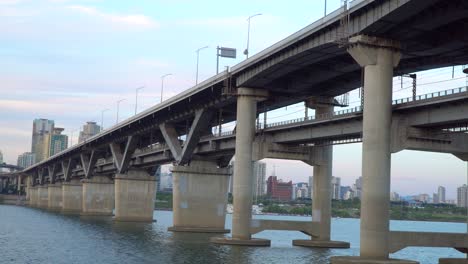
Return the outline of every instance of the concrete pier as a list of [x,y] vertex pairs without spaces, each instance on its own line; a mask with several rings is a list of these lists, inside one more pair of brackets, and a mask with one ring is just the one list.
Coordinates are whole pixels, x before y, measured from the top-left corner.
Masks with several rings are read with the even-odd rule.
[[144,170],[131,169],[125,174],[116,174],[115,179],[115,216],[114,220],[119,221],[142,222],[152,222],[153,218],[154,206],[156,191],[155,177],[151,176]]
[[37,186],[30,186],[28,190],[29,192],[29,206],[32,207],[37,207],[38,203],[38,198],[37,193],[38,195],[38,190]]
[[39,185],[37,188],[37,200],[36,207],[43,209],[48,209],[48,185]]
[[175,166],[172,171],[173,173],[173,226],[168,229],[169,231],[188,232],[221,233],[228,233],[231,231],[225,228],[225,223],[228,187],[229,181],[229,170],[226,168],[217,168],[216,162],[194,160],[187,166]]
[[53,211],[60,211],[62,208],[62,184],[60,183],[55,183],[53,184],[49,184],[48,187],[48,210]]
[[[317,237],[311,237],[311,240],[293,240],[293,245],[309,247],[334,248],[350,248],[349,242],[331,241],[331,209],[332,189],[331,185],[333,161],[333,145],[319,145],[316,152],[320,157],[319,159],[321,162],[313,167],[313,184],[312,213],[312,222],[317,223],[318,229]],[[334,111],[333,102],[334,98],[323,98],[321,102],[315,102],[312,107],[315,108],[315,116],[333,115]]]
[[103,175],[96,175],[89,179],[84,179],[82,182],[83,186],[82,203],[82,210],[81,215],[88,216],[109,216],[113,215],[114,203],[114,184],[112,180],[108,177]]
[[233,180],[233,202],[234,210],[232,218],[232,238],[213,238],[212,242],[220,244],[245,245],[254,246],[269,246],[271,241],[262,239],[252,239],[250,230],[252,217],[253,183],[253,161],[252,157],[253,145],[255,134],[255,124],[257,109],[257,101],[267,96],[267,91],[247,88],[238,88],[237,93],[237,122],[236,131],[234,177]]
[[75,178],[68,182],[62,182],[62,207],[61,212],[64,214],[74,214],[79,215],[82,211],[82,197],[83,191],[82,184],[80,180]]
[[400,59],[399,44],[389,40],[366,36],[358,36],[350,39],[351,47],[347,50],[351,55],[364,69],[363,147],[362,170],[363,181],[361,205],[361,214],[360,237],[361,241],[359,257],[340,257],[332,258],[331,263],[415,263],[408,261],[389,259],[389,220],[390,174],[391,154],[390,150],[392,87],[393,68],[398,65]]

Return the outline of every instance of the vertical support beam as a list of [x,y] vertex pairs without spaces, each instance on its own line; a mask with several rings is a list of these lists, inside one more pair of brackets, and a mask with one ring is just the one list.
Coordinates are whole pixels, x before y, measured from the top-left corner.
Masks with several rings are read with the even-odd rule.
[[[309,247],[332,248],[350,248],[349,242],[331,241],[331,208],[332,190],[331,186],[333,162],[333,145],[320,145],[315,148],[314,157],[318,157],[319,162],[313,166],[313,184],[312,213],[312,221],[318,225],[318,230],[317,237],[313,237],[312,240],[294,240],[293,245]],[[306,110],[309,106],[315,109],[315,116],[331,116],[334,112],[334,98],[318,98],[315,100],[311,100],[312,105],[306,104]]]
[[[362,173],[363,177],[363,189],[361,203],[361,219],[360,234],[361,238],[360,259],[379,261],[383,260],[387,263],[395,263],[389,259],[389,225],[391,154],[390,148],[391,144],[391,116],[393,68],[397,66],[400,60],[399,43],[388,40],[365,36],[357,36],[350,39],[351,45],[347,50],[351,55],[364,69],[364,86],[363,141]],[[344,263],[335,261],[337,259],[332,259],[332,263]]]
[[60,183],[52,183],[48,185],[48,210],[51,211],[57,212],[61,210],[62,208],[62,184]]
[[114,164],[117,170],[117,173],[120,174],[124,173],[128,170],[131,158],[135,151],[137,147],[138,139],[136,136],[129,136],[126,141],[125,144],[125,148],[122,150],[119,143],[115,143],[115,142],[110,143],[110,148],[113,158]]
[[221,244],[237,244],[257,246],[269,246],[271,241],[262,239],[252,239],[250,231],[252,216],[253,182],[253,161],[252,157],[253,145],[255,134],[255,124],[257,112],[257,101],[258,101],[268,96],[267,91],[247,88],[238,88],[237,107],[237,121],[236,132],[235,155],[233,186],[234,210],[232,218],[232,238],[218,238],[212,239],[213,242]]

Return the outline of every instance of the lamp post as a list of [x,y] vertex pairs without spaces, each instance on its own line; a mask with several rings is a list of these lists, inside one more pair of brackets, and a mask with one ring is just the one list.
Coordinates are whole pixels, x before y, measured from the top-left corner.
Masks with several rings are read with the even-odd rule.
[[162,104],[163,98],[163,93],[164,85],[164,81],[165,77],[172,75],[173,74],[170,73],[166,74],[162,76],[161,77],[161,97],[160,101]]
[[135,89],[136,96],[135,97],[135,115],[137,114],[138,98],[138,91],[144,88],[144,86],[142,86]]
[[117,101],[117,107],[116,120],[116,124],[118,123],[119,119],[119,106],[122,101],[127,100],[125,99],[121,99]]
[[208,46],[203,46],[205,47],[202,47],[196,50],[197,56],[196,72],[196,86],[198,83],[198,76],[199,60],[199,52],[204,49],[208,48]]
[[111,110],[109,109],[105,109],[101,111],[101,126],[100,131],[103,131],[103,124],[104,116],[104,112],[109,111]]
[[250,22],[252,18],[258,16],[262,15],[261,13],[257,13],[259,14],[252,15],[247,18],[248,24],[248,29],[247,42],[247,46],[244,52],[245,56],[246,54],[246,59],[248,59],[249,55],[249,48],[250,32]]

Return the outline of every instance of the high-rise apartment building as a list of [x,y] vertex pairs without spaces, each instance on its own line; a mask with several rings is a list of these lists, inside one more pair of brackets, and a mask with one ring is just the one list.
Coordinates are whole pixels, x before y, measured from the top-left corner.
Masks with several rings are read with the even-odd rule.
[[437,194],[438,198],[438,202],[441,203],[446,203],[446,191],[445,187],[441,186],[440,187],[439,185]]
[[457,206],[460,207],[468,207],[468,187],[465,183],[464,185],[457,188]]
[[312,200],[313,194],[313,176],[309,176],[308,181],[308,185],[309,191],[308,189],[309,198],[311,198]]
[[331,181],[332,187],[332,199],[336,200],[340,200],[341,198],[341,179],[338,177],[332,177],[332,183]]
[[31,152],[26,152],[18,156],[17,163],[18,166],[24,168],[26,168],[33,165],[35,162],[35,154]]
[[1,150],[0,151],[0,164],[4,162],[3,159],[3,154]]
[[68,147],[68,136],[66,135],[60,134],[62,133],[64,129],[62,128],[54,128],[52,133],[50,134],[48,142],[48,149],[49,147],[48,153],[48,157],[52,156],[64,150]]
[[52,134],[54,127],[54,121],[46,119],[35,119],[33,122],[32,139],[31,152],[35,154],[35,162],[39,162],[47,158],[49,153],[49,149],[48,148],[50,140],[50,134]]
[[79,138],[78,142],[80,143],[89,138],[99,133],[101,129],[101,127],[94,122],[88,122],[83,126],[83,130],[81,132],[80,130]]
[[255,201],[260,197],[264,195],[265,195],[266,189],[266,163],[262,162],[254,162],[253,166],[254,186],[253,185],[254,189],[253,188],[254,194],[254,201]]

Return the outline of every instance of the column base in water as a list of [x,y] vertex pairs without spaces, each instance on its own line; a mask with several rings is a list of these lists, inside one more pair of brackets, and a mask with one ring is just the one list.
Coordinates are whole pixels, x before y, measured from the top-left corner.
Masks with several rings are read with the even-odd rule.
[[415,261],[408,260],[394,259],[387,259],[385,260],[381,259],[365,258],[357,256],[341,256],[339,257],[333,257],[330,259],[330,263],[333,264],[419,264],[419,262]]
[[308,247],[323,248],[350,248],[350,243],[348,242],[339,241],[323,240],[309,240],[306,239],[302,240],[293,240],[293,245],[296,246]]
[[116,174],[115,179],[115,215],[114,220],[124,222],[153,222],[154,204],[156,192],[155,177],[149,175],[146,171],[142,170],[131,169],[126,174]]
[[271,245],[271,241],[267,239],[260,239],[256,238],[248,239],[238,239],[223,237],[215,237],[210,239],[210,242],[221,245],[228,245],[247,246],[268,247]]
[[82,181],[83,185],[82,189],[83,193],[82,199],[82,211],[80,215],[85,216],[112,216],[114,207],[114,184],[111,179],[106,176],[96,175],[90,179],[86,179]]
[[77,215],[81,214],[82,210],[82,184],[79,179],[73,179],[69,182],[62,182],[62,208],[61,213],[64,214]]

